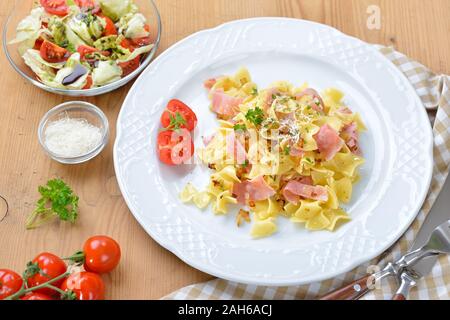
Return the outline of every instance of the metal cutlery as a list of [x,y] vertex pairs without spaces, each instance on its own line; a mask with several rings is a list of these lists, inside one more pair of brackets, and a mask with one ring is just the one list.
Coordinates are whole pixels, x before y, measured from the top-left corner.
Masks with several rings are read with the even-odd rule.
[[441,194],[450,194],[450,179],[448,179],[441,193],[423,225],[420,230],[415,241],[409,252],[395,262],[391,262],[386,265],[384,269],[372,275],[368,275],[330,293],[320,298],[320,300],[354,300],[358,299],[374,288],[376,283],[390,276],[394,276],[400,284],[399,288],[393,298],[393,300],[402,300],[406,299],[410,289],[416,285],[418,281],[430,272],[435,264],[440,254],[450,254],[450,214],[447,201]]
[[353,300],[357,299],[371,290],[376,282],[390,276],[396,276],[400,281],[400,285],[399,289],[393,298],[395,300],[404,300],[412,287],[416,285],[417,281],[429,273],[434,265],[439,254],[450,254],[450,219],[440,225],[434,230],[426,244],[420,248],[410,252],[403,256],[394,263],[388,263],[384,269],[374,274],[362,278],[342,288],[328,294],[321,298],[321,300]]

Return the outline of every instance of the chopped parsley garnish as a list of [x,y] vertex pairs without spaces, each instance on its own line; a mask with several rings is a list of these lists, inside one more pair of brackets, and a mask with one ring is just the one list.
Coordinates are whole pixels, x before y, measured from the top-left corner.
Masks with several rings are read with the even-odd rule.
[[236,131],[246,131],[247,129],[247,128],[245,124],[238,124],[234,125],[233,129]]
[[319,106],[321,105],[320,101],[316,101],[315,103],[318,107]]
[[307,157],[305,158],[304,158],[306,162],[311,163],[309,164],[313,164],[313,160],[311,158]]
[[244,163],[241,164],[242,169],[243,168],[247,168],[249,164],[249,160],[247,159],[245,159]]
[[177,111],[174,116],[171,114],[169,114],[170,123],[169,126],[170,129],[177,130],[181,128],[182,126],[187,124],[186,120],[185,119],[181,114],[181,113]]
[[264,118],[264,113],[262,109],[258,107],[254,108],[256,109],[252,109],[247,112],[245,116],[248,121],[252,122],[255,126],[259,125],[263,122]]
[[274,101],[277,97],[277,95],[276,94],[272,94],[272,99],[274,99]]
[[255,86],[252,90],[251,94],[254,96],[256,96],[258,94],[258,90]]
[[283,150],[284,155],[288,156],[290,154],[291,148],[290,146],[285,146]]

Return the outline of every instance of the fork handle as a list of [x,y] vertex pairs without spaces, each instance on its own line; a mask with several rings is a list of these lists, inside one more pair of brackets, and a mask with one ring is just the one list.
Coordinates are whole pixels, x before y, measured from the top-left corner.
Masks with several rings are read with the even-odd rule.
[[406,300],[406,297],[402,294],[395,294],[392,298],[392,300]]
[[407,300],[407,297],[410,291],[410,289],[416,285],[416,280],[411,275],[406,272],[403,272],[400,276],[401,283],[397,291],[392,298],[392,300]]
[[355,281],[347,285],[336,290],[321,297],[319,300],[355,300],[362,296],[372,289],[369,284],[373,282],[369,279],[374,277],[372,275],[368,275]]

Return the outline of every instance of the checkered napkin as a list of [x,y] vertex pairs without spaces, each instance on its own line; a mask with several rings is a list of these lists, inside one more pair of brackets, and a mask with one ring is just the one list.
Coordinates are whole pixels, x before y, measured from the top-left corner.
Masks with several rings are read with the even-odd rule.
[[[407,252],[443,186],[449,171],[450,161],[450,77],[445,75],[436,75],[427,68],[391,48],[377,46],[378,49],[402,71],[413,85],[428,112],[433,127],[434,139],[434,166],[433,177],[429,193],[417,217],[408,230],[397,243],[381,256],[349,272],[332,279],[307,285],[287,287],[270,287],[241,284],[220,279],[216,279],[203,283],[195,284],[181,289],[163,298],[164,299],[314,299],[345,284],[349,283],[367,274],[367,268],[371,265],[384,266],[387,262],[397,259]],[[442,255],[429,275],[418,283],[417,287],[411,290],[409,299],[450,299],[450,255]],[[381,287],[366,295],[363,299],[390,299],[397,288],[396,281],[384,281]]]

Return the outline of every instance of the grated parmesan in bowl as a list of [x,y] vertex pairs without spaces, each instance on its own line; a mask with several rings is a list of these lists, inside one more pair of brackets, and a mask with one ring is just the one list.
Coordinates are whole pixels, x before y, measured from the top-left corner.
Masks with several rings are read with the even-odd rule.
[[71,164],[81,163],[90,160],[100,153],[108,142],[109,134],[108,120],[102,111],[94,105],[85,102],[75,101],[62,104],[49,111],[43,118],[39,126],[39,140],[42,146],[49,156],[60,163]]

